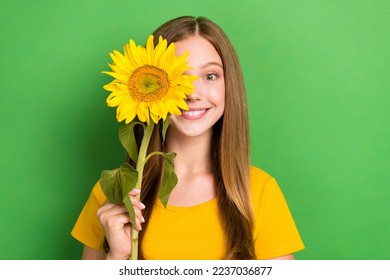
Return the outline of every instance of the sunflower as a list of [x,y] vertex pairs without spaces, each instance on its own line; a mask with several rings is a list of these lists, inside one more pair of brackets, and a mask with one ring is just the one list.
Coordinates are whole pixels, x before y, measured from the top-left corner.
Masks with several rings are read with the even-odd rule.
[[186,60],[188,52],[179,57],[175,55],[175,43],[168,44],[160,35],[158,44],[155,47],[153,42],[154,36],[150,35],[147,40],[146,47],[136,46],[135,42],[131,39],[124,47],[124,55],[115,50],[110,54],[113,63],[109,65],[112,72],[104,71],[103,73],[107,74],[113,77],[113,81],[103,87],[106,90],[111,92],[106,101],[108,106],[117,108],[116,116],[119,123],[125,120],[126,125],[137,117],[139,121],[143,122],[150,123],[150,118],[155,124],[161,119],[165,120],[168,114],[181,115],[181,110],[189,110],[185,100],[186,96],[192,93],[194,89],[193,82],[196,78],[195,76],[185,75],[184,72],[190,68]]

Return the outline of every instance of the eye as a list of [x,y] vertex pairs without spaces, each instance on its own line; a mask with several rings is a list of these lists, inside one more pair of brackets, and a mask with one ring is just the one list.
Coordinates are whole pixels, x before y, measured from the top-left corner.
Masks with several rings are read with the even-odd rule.
[[208,81],[213,81],[215,80],[220,76],[216,73],[209,73],[205,75],[204,78],[204,79]]

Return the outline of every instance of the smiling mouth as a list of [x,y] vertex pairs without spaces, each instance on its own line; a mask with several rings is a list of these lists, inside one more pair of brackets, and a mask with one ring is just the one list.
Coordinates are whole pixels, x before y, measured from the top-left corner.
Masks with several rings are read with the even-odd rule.
[[195,109],[187,111],[182,111],[182,117],[186,119],[196,119],[200,118],[204,116],[208,110],[209,109]]
[[183,111],[182,114],[190,117],[195,117],[200,115],[206,112],[207,110],[208,109],[203,109],[201,110],[197,110],[187,111]]

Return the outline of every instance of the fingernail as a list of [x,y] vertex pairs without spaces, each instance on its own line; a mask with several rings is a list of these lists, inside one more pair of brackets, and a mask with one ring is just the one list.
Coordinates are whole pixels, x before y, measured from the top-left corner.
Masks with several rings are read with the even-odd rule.
[[145,209],[146,206],[141,202],[140,203],[140,207],[141,209]]
[[135,195],[139,194],[141,191],[140,189],[133,189],[130,193],[134,194]]

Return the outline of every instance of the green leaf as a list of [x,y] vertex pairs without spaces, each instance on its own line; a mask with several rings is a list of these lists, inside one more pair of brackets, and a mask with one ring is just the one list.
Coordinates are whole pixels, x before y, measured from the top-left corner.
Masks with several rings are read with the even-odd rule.
[[133,190],[137,183],[138,177],[138,173],[130,164],[126,163],[125,163],[121,165],[120,170],[120,175],[122,184],[122,188],[123,196],[122,201],[129,213],[129,216],[133,225],[135,225],[135,212],[132,204],[128,194],[131,190]]
[[124,163],[119,168],[112,170],[104,170],[101,174],[100,185],[101,183],[102,190],[105,195],[110,202],[116,204],[124,204],[128,211],[129,211],[129,215],[133,223],[135,223],[135,213],[131,202],[129,198],[128,193],[136,186],[138,178],[138,173],[129,163]]
[[123,197],[128,195],[127,194],[132,190],[133,190],[137,183],[138,177],[138,172],[131,165],[127,163],[123,163],[120,167],[119,172],[121,183],[123,195]]
[[162,141],[163,139],[162,143],[164,144],[167,130],[170,124],[170,117],[168,116],[164,122],[163,120],[162,133]]
[[161,202],[165,208],[166,208],[169,197],[173,189],[176,185],[178,180],[176,175],[174,171],[174,159],[176,155],[175,153],[165,153],[164,156],[164,160],[163,175],[161,188],[159,192],[159,197]]
[[130,157],[134,162],[137,162],[138,156],[138,147],[135,139],[134,130],[134,126],[138,124],[143,125],[141,122],[136,121],[132,121],[132,122],[123,125],[119,127],[118,131],[118,135],[121,143],[126,150]]
[[123,199],[121,184],[120,180],[118,180],[118,176],[117,175],[119,171],[119,168],[112,170],[106,170],[102,171],[100,179],[100,184],[103,192],[107,198],[111,203],[117,204],[121,204]]

